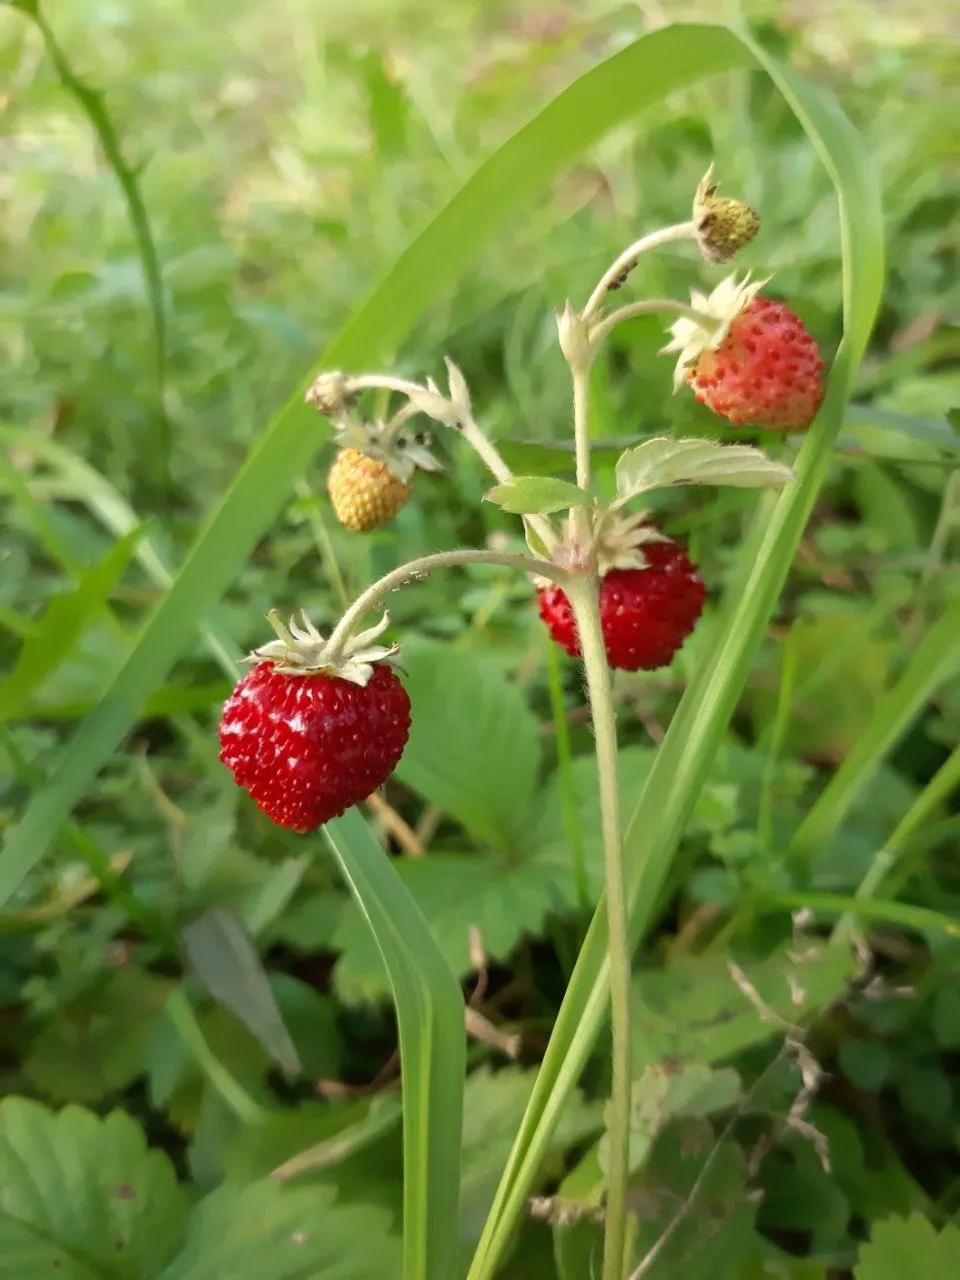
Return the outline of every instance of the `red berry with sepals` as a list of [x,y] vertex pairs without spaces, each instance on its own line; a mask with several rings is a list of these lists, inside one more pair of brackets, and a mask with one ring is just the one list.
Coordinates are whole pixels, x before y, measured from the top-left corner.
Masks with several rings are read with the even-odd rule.
[[[705,599],[705,586],[680,544],[663,536],[642,518],[617,522],[597,547],[601,575],[598,604],[607,658],[610,667],[631,671],[652,670],[667,666],[697,624]],[[572,656],[580,655],[578,634],[571,604],[565,592],[556,585],[539,585],[537,591],[540,615],[554,640]]]
[[690,304],[705,317],[702,323],[684,316],[671,325],[672,340],[662,351],[679,353],[674,386],[687,382],[700,402],[735,426],[754,425],[782,431],[803,431],[812,423],[823,396],[822,365],[817,344],[796,315],[786,305],[757,295],[767,281],[751,282],[748,275],[740,284],[733,275],[721,283],[709,297],[693,292]]
[[389,662],[397,649],[373,644],[388,623],[387,619],[334,651],[304,615],[302,628],[291,621],[289,629],[271,617],[279,638],[252,654],[257,664],[238,682],[223,708],[219,729],[221,761],[230,768],[236,781],[274,822],[301,833],[315,829],[371,795],[392,773],[403,753],[411,724],[409,696]]

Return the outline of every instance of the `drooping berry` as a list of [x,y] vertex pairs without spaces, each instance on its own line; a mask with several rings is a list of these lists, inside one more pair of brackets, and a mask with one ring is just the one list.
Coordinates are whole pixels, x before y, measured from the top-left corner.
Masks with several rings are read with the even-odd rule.
[[[705,586],[681,545],[666,538],[642,543],[646,568],[610,568],[600,579],[599,610],[608,663],[613,668],[627,670],[652,670],[669,665],[701,614],[705,598]],[[554,640],[572,656],[579,656],[579,640],[572,608],[564,591],[555,585],[537,588],[540,615]]]
[[275,823],[299,833],[312,831],[371,795],[390,775],[402,756],[411,724],[409,697],[394,670],[385,662],[396,650],[370,646],[387,621],[344,646],[338,657],[305,618],[305,628],[275,626],[281,638],[253,654],[262,659],[239,681],[224,705],[219,726],[220,759],[231,770],[236,781]]
[[328,474],[327,487],[336,517],[343,526],[354,532],[369,532],[391,521],[404,506],[413,487],[393,472],[386,461],[369,456],[357,448],[349,447],[339,451]]
[[406,424],[411,416],[411,404],[387,420],[366,421],[355,413],[360,379],[352,380],[341,372],[327,372],[319,376],[306,392],[306,402],[333,421],[338,451],[327,476],[327,486],[336,517],[345,528],[358,533],[370,532],[391,521],[405,505],[412,491],[411,483],[416,470],[439,471],[443,468],[430,449],[431,440],[428,432],[409,429]]
[[797,316],[782,303],[756,296],[765,281],[750,283],[748,278],[738,285],[731,276],[708,298],[694,292],[691,305],[705,315],[704,324],[683,316],[671,328],[673,339],[662,351],[680,353],[675,374],[675,386],[686,380],[701,403],[736,426],[753,425],[781,431],[803,431],[812,423],[823,397],[822,364],[816,343]]
[[713,179],[712,164],[696,189],[693,205],[693,220],[697,242],[704,259],[714,265],[727,262],[756,236],[760,223],[759,216],[744,201],[719,194],[717,185]]

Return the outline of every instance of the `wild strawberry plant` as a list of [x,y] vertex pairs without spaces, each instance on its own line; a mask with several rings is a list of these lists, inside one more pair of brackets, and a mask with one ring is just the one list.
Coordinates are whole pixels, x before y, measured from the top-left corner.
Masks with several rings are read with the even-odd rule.
[[[279,638],[260,646],[223,712],[222,758],[259,806],[283,828],[322,831],[363,914],[364,940],[376,939],[396,1001],[402,1067],[404,1148],[403,1275],[441,1280],[468,1269],[476,1280],[498,1271],[524,1215],[551,1223],[564,1275],[670,1273],[694,1250],[698,1257],[754,1249],[746,1158],[712,1119],[757,1104],[722,1060],[761,1041],[768,1025],[793,1027],[838,996],[852,969],[846,949],[799,935],[765,964],[712,968],[707,957],[673,967],[664,992],[651,982],[631,993],[631,952],[650,919],[815,498],[876,308],[881,268],[874,183],[846,121],[824,99],[746,40],[720,28],[688,28],[643,39],[576,83],[539,120],[495,155],[402,260],[325,356],[326,372],[297,394],[252,455],[48,787],[41,790],[0,861],[0,885],[8,896],[56,836],[64,819],[281,506],[332,421],[337,452],[327,480],[334,513],[358,539],[413,506],[434,457],[415,419],[432,418],[455,465],[471,446],[492,475],[487,499],[519,517],[528,550],[473,547],[430,553],[391,569],[320,633],[306,614],[275,622]],[[705,176],[682,223],[646,233],[613,261],[582,305],[569,304],[559,316],[559,338],[571,375],[574,479],[516,472],[484,429],[484,404],[451,362],[444,383],[369,372],[512,210],[596,137],[664,90],[754,59],[772,75],[821,153],[839,189],[845,258],[845,336],[824,395],[818,353],[787,305],[738,275],[688,301],[641,297],[647,252],[694,242],[709,265],[727,262],[757,231],[756,214]],[[394,591],[434,571],[490,565],[508,569],[554,639],[586,671],[597,765],[576,770],[606,893],[578,955],[540,1069],[465,1073],[464,1024],[475,1034],[439,923],[417,909],[415,861],[397,871],[356,808],[395,769],[440,789],[448,743],[415,744],[430,683],[429,650],[419,655],[402,627],[397,648],[380,642]],[[397,1274],[381,1219],[365,1210],[331,1224],[322,1193],[282,1183],[322,1171],[402,1122],[389,1095],[330,1132],[328,1115],[306,1107],[284,1116],[259,1062],[235,1079],[217,1053],[224,1029],[213,1017],[195,1018],[187,985],[135,978],[124,982],[123,1060],[110,1066],[116,1087],[124,1087],[159,1005],[166,1034],[150,1045],[153,1096],[198,1132],[217,1123],[212,1096],[242,1122],[227,1158],[231,1179],[186,1213],[169,1166],[149,1155],[136,1128],[68,1109],[57,1118],[14,1102],[0,1119],[13,1172],[26,1145],[55,1153],[32,1178],[44,1193],[10,1214],[42,1263],[163,1276]],[[336,1033],[328,1010],[299,985],[267,982],[247,935],[268,936],[276,907],[262,897],[245,904],[244,924],[221,910],[200,869],[219,816],[216,810],[181,864],[208,910],[182,932],[194,975],[243,1022],[289,1076],[311,1059],[317,1077]],[[660,432],[622,452],[610,484],[595,464],[591,371],[604,344],[625,321],[662,312],[670,322],[681,396],[690,388],[725,424],[758,426],[765,449]],[[721,591],[672,521],[669,493],[686,484],[769,488],[742,553],[741,575],[701,650],[703,596]],[[609,669],[660,669],[680,651],[694,672],[658,750],[618,752]],[[156,947],[169,949],[171,921],[125,889],[117,869],[91,855],[97,880]],[[723,1232],[700,1213],[633,1212],[651,1159],[675,1202],[705,1186]],[[608,1110],[576,1088],[609,1012],[613,1030]],[[529,1199],[561,1136],[587,1151],[554,1195]],[[102,1232],[96,1239],[55,1208],[97,1181]],[[52,1096],[70,1044],[51,1036],[31,1065]],[[496,842],[510,824],[465,798],[462,827]],[[784,1052],[808,1102],[818,1079],[800,1038],[788,1035]],[[543,810],[530,749],[512,781]],[[271,885],[271,895],[295,892],[307,858],[300,854]],[[822,829],[852,801],[846,782],[811,824]],[[384,1235],[384,1256],[356,1258],[340,1227],[355,1241]],[[791,1133],[819,1156],[802,1107],[790,1105]],[[137,545],[134,537],[103,570],[100,596]],[[70,1159],[81,1170],[63,1195],[53,1173]],[[823,403],[803,448],[762,431],[804,432]],[[544,869],[557,833],[535,832]],[[219,637],[205,624],[203,638],[231,671]],[[324,1028],[324,1044],[303,1036],[303,1023]],[[576,892],[592,906],[589,868]],[[708,803],[694,821],[717,822]],[[215,1174],[196,1152],[201,1180]]]
[[[497,482],[486,498],[522,516],[531,557],[468,550],[437,553],[392,571],[363,594],[325,642],[308,622],[252,655],[259,665],[237,685],[221,719],[222,758],[268,814],[299,831],[321,824],[383,783],[403,752],[409,702],[395,676],[382,664],[394,660],[397,648],[366,648],[388,625],[387,614],[372,632],[353,634],[364,615],[400,584],[433,569],[474,562],[512,565],[535,577],[542,617],[557,641],[584,663],[596,741],[609,939],[608,961],[612,1007],[612,1092],[607,1119],[604,1276],[620,1278],[627,1263],[627,1191],[631,1165],[630,944],[623,863],[616,735],[609,668],[652,669],[668,664],[701,613],[705,587],[681,547],[654,527],[647,512],[627,509],[650,491],[689,484],[780,487],[792,481],[791,469],[751,446],[656,436],[622,455],[616,467],[616,496],[607,502],[596,491],[591,473],[589,423],[590,369],[601,344],[620,322],[651,310],[679,314],[668,350],[679,350],[677,384],[691,373],[700,397],[732,420],[805,430],[821,403],[820,362],[809,336],[786,308],[758,298],[760,286],[727,281],[709,299],[693,294],[702,309],[664,299],[645,299],[607,310],[607,302],[651,249],[685,238],[696,240],[708,262],[726,261],[756,233],[758,217],[738,200],[717,198],[711,170],[696,191],[690,220],[649,234],[628,247],[603,274],[582,310],[568,303],[558,318],[559,341],[571,373],[576,484],[546,477],[515,476],[475,419],[469,390],[461,371],[447,359],[448,391],[385,374],[322,373],[307,390],[307,401],[333,420],[339,439],[371,442],[340,450],[328,481],[339,520],[358,533],[388,522],[409,496],[413,462],[389,460],[381,440],[395,451],[400,429],[419,413],[456,433],[480,455]],[[398,395],[405,401],[388,422],[370,424],[359,415],[358,396],[371,389]],[[710,381],[728,390],[712,398],[703,391]],[[552,517],[567,511],[561,528]]]

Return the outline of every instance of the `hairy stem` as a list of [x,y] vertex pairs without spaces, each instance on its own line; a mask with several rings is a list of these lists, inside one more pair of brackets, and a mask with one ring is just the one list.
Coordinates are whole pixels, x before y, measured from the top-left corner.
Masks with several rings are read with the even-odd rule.
[[607,1174],[603,1280],[622,1280],[627,1211],[631,1085],[630,1003],[630,951],[622,853],[618,781],[616,725],[611,683],[597,601],[597,579],[584,576],[565,588],[571,602],[578,632],[593,722],[598,773],[608,926],[612,1040],[612,1086],[607,1122],[609,1149]]
[[643,299],[642,300],[623,306],[590,328],[589,335],[592,346],[596,347],[620,324],[629,319],[646,314],[667,313],[690,319],[708,331],[718,328],[718,322],[716,318],[695,308],[671,299]]
[[512,478],[513,473],[497,449],[472,418],[460,424],[459,433],[478,455],[495,478],[502,483]]
[[588,410],[590,369],[590,364],[573,364],[571,368],[573,391],[574,426],[576,465],[576,484],[583,489],[589,488],[591,474]]
[[584,322],[589,322],[598,312],[606,296],[625,273],[631,272],[643,254],[661,245],[669,242],[695,238],[696,232],[692,220],[649,233],[632,244],[618,256],[601,278],[590,297],[581,315]]
[[459,549],[433,554],[413,560],[393,570],[366,589],[345,612],[330,638],[330,656],[337,655],[364,615],[378,606],[386,595],[412,581],[422,578],[434,569],[449,567],[486,564],[518,569],[530,574],[535,574],[556,582],[569,592],[575,581],[575,575],[549,562],[518,554],[499,553],[482,549]]
[[[460,424],[458,430],[463,439],[472,447],[496,479],[502,484],[513,477],[513,473],[495,446],[471,417]],[[552,551],[557,544],[557,536],[549,519],[539,515],[524,515],[523,520],[538,536],[546,551]]]

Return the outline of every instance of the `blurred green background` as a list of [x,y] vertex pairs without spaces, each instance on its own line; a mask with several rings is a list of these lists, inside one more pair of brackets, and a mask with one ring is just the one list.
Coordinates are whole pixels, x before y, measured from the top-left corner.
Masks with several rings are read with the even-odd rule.
[[[799,863],[786,840],[853,745],[879,733],[876,714],[937,617],[960,596],[957,550],[960,381],[957,14],[949,3],[752,3],[736,13],[708,3],[447,3],[310,0],[49,0],[42,12],[70,69],[108,117],[145,208],[161,272],[166,345],[159,370],[149,290],[118,178],[28,15],[0,5],[0,362],[0,654],[0,821],[9,824],[56,769],[78,720],[94,705],[236,470],[349,314],[482,159],[586,68],[665,22],[746,18],[769,50],[836,95],[861,132],[885,189],[889,277],[880,319],[822,500],[681,854],[642,966],[656,974],[637,1021],[703,1063],[733,1062],[743,1082],[768,1081],[739,1125],[719,1198],[761,1189],[744,1248],[726,1270],[705,1271],[712,1238],[701,1222],[658,1276],[848,1276],[874,1221],[917,1211],[940,1228],[960,1212],[960,964],[956,781],[960,686],[952,668],[920,694],[832,837]],[[4,1093],[130,1111],[198,1189],[262,1176],[306,1146],[340,1133],[347,1153],[309,1178],[365,1212],[392,1241],[399,1203],[395,1036],[374,944],[328,862],[254,812],[216,760],[215,715],[230,682],[199,642],[148,705],[47,859],[0,917],[0,1080]],[[468,1088],[463,1240],[475,1241],[602,875],[579,675],[548,652],[525,580],[482,569],[418,584],[393,600],[418,726],[395,781],[368,811],[468,991],[480,982]],[[389,366],[407,377],[439,376],[446,353],[467,373],[478,417],[520,469],[567,473],[570,400],[552,311],[583,297],[618,251],[646,229],[681,219],[707,163],[763,216],[741,265],[768,273],[831,357],[841,333],[840,253],[834,191],[796,121],[764,77],[738,72],[671,96],[587,153],[433,306]],[[519,548],[517,521],[479,503],[487,478],[456,441],[439,440],[448,474],[422,477],[394,526],[362,540],[336,527],[324,491],[327,445],[223,601],[210,599],[208,621],[233,656],[264,640],[267,608],[307,607],[322,629],[376,575],[417,554],[494,539]],[[777,1127],[757,1169],[747,1159],[771,1115],[786,1116],[800,1083],[761,1017],[720,1044],[696,1029],[732,996],[724,958],[736,954],[781,1014],[796,905],[849,901],[905,815],[915,815],[868,928],[874,975],[846,993],[836,974],[806,998],[813,1050],[831,1077],[805,1115],[834,1145],[830,1173],[802,1129]],[[625,791],[635,795],[687,677],[711,642],[713,617],[755,502],[750,494],[698,492],[664,504],[668,529],[686,539],[711,592],[706,619],[669,671],[618,680]],[[284,1112],[255,1142],[177,1028],[178,947],[144,929],[121,889],[96,883],[107,858],[139,901],[177,929],[212,906],[231,909],[255,938],[270,988],[233,982],[225,1010],[192,977],[185,984],[209,1048],[252,1098]],[[716,422],[686,394],[673,397],[660,322],[643,318],[619,329],[597,374],[594,430],[602,443],[667,429],[716,432]],[[596,1138],[605,1079],[599,1058],[542,1181],[554,1191]],[[679,297],[723,276],[681,247],[650,257],[627,290]],[[540,1223],[527,1226],[511,1276],[586,1275]],[[279,1008],[302,1068],[291,1081],[277,1072]],[[396,1275],[394,1256],[364,1258],[359,1244],[355,1275]],[[893,1280],[907,1271],[860,1270],[862,1280]],[[121,537],[143,521],[137,551]]]

